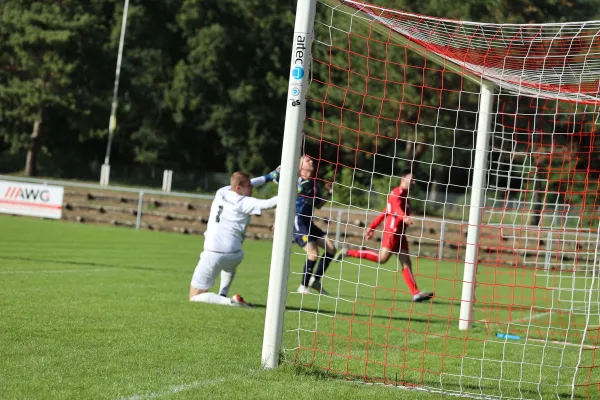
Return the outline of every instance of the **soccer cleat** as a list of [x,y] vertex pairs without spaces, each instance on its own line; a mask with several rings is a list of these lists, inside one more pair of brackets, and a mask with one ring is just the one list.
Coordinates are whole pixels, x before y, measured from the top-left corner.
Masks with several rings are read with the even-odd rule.
[[348,252],[348,248],[344,248],[340,250],[336,252],[336,253],[332,259],[332,261],[336,261],[337,262],[341,260],[342,256],[347,256]]
[[303,294],[307,294],[305,295],[311,294],[309,288],[303,285],[300,285],[297,290],[297,293]]
[[324,295],[328,295],[328,293],[322,286],[321,280],[316,280],[314,276],[313,275],[310,279],[309,283],[309,287],[315,290],[321,294]]
[[235,294],[235,295],[231,297],[231,299],[232,305],[242,307],[246,307],[250,308],[254,307],[254,305],[245,301],[239,294]]
[[413,296],[413,302],[421,302],[423,301],[432,299],[434,297],[434,293],[432,292],[419,292]]

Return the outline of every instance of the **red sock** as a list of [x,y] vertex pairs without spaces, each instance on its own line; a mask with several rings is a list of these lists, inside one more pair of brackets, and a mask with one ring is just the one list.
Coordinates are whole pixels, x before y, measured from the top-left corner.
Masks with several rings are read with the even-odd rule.
[[372,250],[348,250],[347,254],[349,257],[366,259],[374,262],[378,262],[379,260],[379,253]]
[[412,273],[410,269],[408,268],[403,268],[402,274],[406,284],[408,287],[412,295],[419,293],[416,282]]

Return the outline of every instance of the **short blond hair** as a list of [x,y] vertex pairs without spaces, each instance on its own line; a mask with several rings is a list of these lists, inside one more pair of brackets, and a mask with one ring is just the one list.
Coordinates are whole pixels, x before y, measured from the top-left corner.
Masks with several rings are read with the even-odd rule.
[[230,182],[231,187],[234,187],[242,184],[250,180],[249,176],[246,172],[236,171],[231,175]]
[[305,157],[306,158],[311,159],[311,157],[305,154],[301,156],[300,155],[298,166],[298,170],[301,170],[303,165]]

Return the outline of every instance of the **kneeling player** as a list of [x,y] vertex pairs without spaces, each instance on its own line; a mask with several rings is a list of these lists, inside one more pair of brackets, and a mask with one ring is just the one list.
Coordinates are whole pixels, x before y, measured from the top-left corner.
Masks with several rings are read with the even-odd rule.
[[[228,299],[227,295],[238,266],[244,257],[242,246],[245,231],[249,222],[251,215],[260,215],[262,210],[274,208],[277,203],[277,196],[267,200],[258,199],[251,197],[253,187],[259,186],[271,181],[278,179],[279,173],[277,169],[266,176],[250,179],[248,175],[242,172],[235,172],[230,179],[230,185],[218,190],[212,203],[207,229],[205,233],[204,251],[200,254],[200,259],[193,274],[189,296],[189,301],[234,306],[252,306],[237,294]],[[219,272],[221,276],[219,295],[207,291],[214,285]]]
[[402,274],[412,296],[413,301],[418,302],[432,298],[434,294],[430,292],[422,292],[418,289],[416,281],[412,272],[412,265],[409,254],[408,242],[406,238],[406,227],[412,225],[413,221],[410,215],[410,202],[408,197],[409,189],[413,181],[412,171],[404,171],[401,176],[401,184],[389,194],[386,208],[370,225],[365,234],[367,240],[373,237],[375,229],[384,221],[384,232],[380,251],[366,250],[353,250],[343,249],[335,255],[334,260],[338,261],[343,256],[357,258],[361,258],[380,263],[386,263],[393,253],[397,254],[403,269]]

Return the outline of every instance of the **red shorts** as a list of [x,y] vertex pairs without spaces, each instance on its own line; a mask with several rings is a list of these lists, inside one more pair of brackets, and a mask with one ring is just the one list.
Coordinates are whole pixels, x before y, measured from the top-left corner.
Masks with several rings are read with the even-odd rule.
[[401,250],[402,252],[407,254],[409,251],[408,242],[405,234],[400,233],[384,232],[383,235],[382,242],[381,246],[385,248],[390,249],[392,252],[397,253]]

